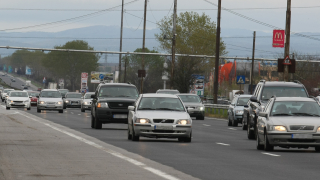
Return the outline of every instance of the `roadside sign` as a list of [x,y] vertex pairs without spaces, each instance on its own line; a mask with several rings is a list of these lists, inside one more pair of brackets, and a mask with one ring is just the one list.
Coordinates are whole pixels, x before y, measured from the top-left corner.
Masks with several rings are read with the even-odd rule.
[[46,82],[46,78],[44,76],[43,81],[44,84]]
[[83,72],[81,75],[81,78],[88,78],[88,73]]
[[138,76],[139,78],[143,78],[146,77],[146,70],[138,70]]
[[238,77],[237,75],[236,83],[239,84],[245,84],[245,76],[243,75],[239,75]]
[[99,74],[99,79],[103,80],[104,78],[104,74]]
[[272,46],[276,48],[284,48],[285,40],[285,30],[273,30],[273,41]]
[[291,65],[292,63],[289,57],[290,56],[286,56],[286,58],[284,59],[282,64],[287,65]]

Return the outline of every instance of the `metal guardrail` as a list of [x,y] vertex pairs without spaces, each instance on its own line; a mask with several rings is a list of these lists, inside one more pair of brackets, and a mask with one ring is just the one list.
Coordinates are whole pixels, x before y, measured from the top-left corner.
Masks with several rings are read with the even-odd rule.
[[211,108],[224,109],[228,109],[229,107],[229,105],[221,104],[205,104],[203,105],[207,108]]

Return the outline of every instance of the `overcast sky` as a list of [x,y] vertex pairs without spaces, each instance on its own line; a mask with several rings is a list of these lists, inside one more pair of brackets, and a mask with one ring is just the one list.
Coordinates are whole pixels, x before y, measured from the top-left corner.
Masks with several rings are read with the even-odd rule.
[[[0,30],[16,29],[6,32],[27,31],[44,31],[53,32],[80,27],[93,26],[93,25],[120,26],[121,11],[121,7],[112,8],[121,5],[121,0],[6,0],[2,0],[0,10],[1,19],[0,22]],[[285,29],[285,10],[287,0],[222,0],[222,6],[229,9],[246,16],[277,27]],[[320,32],[320,25],[318,20],[320,8],[320,0],[292,0],[292,23],[291,30],[295,32]],[[173,0],[149,0],[148,5],[147,19],[151,22],[147,22],[147,29],[157,28],[155,22],[172,12]],[[221,26],[223,32],[223,28],[235,28],[271,32],[272,28],[255,23],[230,13],[226,11],[222,11],[222,22]],[[216,6],[210,4],[204,0],[178,0],[178,12],[189,11],[194,11],[200,13],[205,13],[211,17],[214,22],[217,16]],[[141,28],[143,23],[139,17],[143,17],[144,0],[139,0],[125,6],[124,27]],[[22,28],[24,27],[60,21],[85,15],[101,10],[113,8],[112,11],[107,11],[83,18],[80,18],[73,21],[67,21],[63,23],[58,23],[45,26],[39,26],[32,28]],[[207,0],[216,4],[218,0]],[[136,0],[126,0],[123,2],[128,3]],[[25,10],[27,9],[39,9],[37,10]],[[269,9],[260,9],[262,8],[271,8]]]

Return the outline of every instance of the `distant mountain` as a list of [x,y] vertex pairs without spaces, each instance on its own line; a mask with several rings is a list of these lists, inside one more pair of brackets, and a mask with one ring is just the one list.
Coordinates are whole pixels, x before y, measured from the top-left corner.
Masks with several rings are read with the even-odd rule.
[[[52,48],[58,45],[62,45],[69,41],[77,39],[82,39],[86,41],[96,50],[119,51],[120,38],[120,28],[116,26],[89,26],[91,27],[78,28],[54,33],[48,32],[33,32],[19,33],[13,32],[0,34],[0,45],[3,46],[37,47],[42,48]],[[226,43],[228,54],[228,56],[248,57],[252,57],[252,41],[253,31],[242,29],[222,29],[221,34],[222,40]],[[276,57],[279,53],[283,53],[284,49],[272,48],[272,32],[265,32],[257,31],[256,46],[256,57],[272,58]],[[302,53],[315,54],[320,54],[319,49],[320,41],[308,39],[308,38],[292,35],[291,42],[291,49]],[[124,28],[123,37],[123,52],[132,51],[138,48],[142,48],[142,37],[143,33],[142,29],[136,29]],[[154,34],[159,33],[159,29],[146,30],[146,47],[150,49],[155,49],[161,52],[159,49],[159,44],[156,40]],[[119,61],[119,55],[109,55],[107,57],[107,61],[111,63]],[[0,53],[2,57],[13,53],[15,50],[0,49]],[[310,33],[302,33],[316,38],[320,38],[320,34]],[[103,63],[106,56],[104,54],[99,61]],[[25,38],[27,37],[37,37],[35,38]],[[87,39],[89,38],[98,38],[96,39]],[[5,37],[12,37],[10,38],[3,38]]]

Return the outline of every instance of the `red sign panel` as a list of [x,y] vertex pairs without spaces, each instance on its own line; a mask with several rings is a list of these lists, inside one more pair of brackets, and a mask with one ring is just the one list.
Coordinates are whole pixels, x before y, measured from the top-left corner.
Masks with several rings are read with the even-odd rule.
[[283,48],[285,43],[285,30],[273,30],[273,42],[272,46],[275,47]]
[[291,65],[292,64],[290,59],[289,56],[286,56],[286,57],[283,62],[284,65]]
[[82,73],[81,76],[81,78],[88,78],[88,73]]

